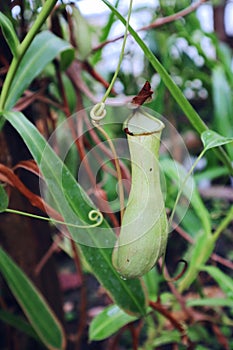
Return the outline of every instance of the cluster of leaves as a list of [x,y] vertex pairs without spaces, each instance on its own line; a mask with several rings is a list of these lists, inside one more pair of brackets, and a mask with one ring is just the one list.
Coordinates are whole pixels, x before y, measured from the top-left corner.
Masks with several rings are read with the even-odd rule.
[[[77,148],[67,157],[66,166],[49,145],[36,127],[24,115],[24,109],[37,101],[46,106],[50,112],[56,113],[58,123],[93,102],[100,86],[106,88],[108,76],[102,78],[93,66],[102,60],[102,48],[108,44],[107,40],[117,19],[125,25],[125,19],[117,10],[119,1],[113,6],[106,0],[102,0],[111,10],[107,24],[101,31],[94,30],[75,7],[70,5],[60,5],[52,12],[56,1],[47,0],[37,16],[31,11],[32,26],[21,43],[16,33],[17,21],[12,19],[11,12],[0,13],[0,21],[2,32],[9,47],[13,58],[2,88],[0,103],[2,128],[6,120],[18,131],[38,166],[39,170],[28,163],[27,169],[43,177],[49,190],[50,204],[33,196],[19,186],[12,170],[2,166],[0,170],[0,179],[4,184],[0,186],[1,212],[8,211],[8,198],[5,191],[5,183],[18,188],[32,203],[56,219],[60,217],[67,223],[74,223],[81,226],[88,221],[88,214],[95,206],[75,178],[79,159],[84,159],[87,145],[101,142],[99,134],[92,130],[86,138],[86,145],[75,130],[72,118],[70,134],[77,141]],[[82,242],[83,236],[89,245],[61,242],[59,246],[74,257],[79,253],[91,272],[108,293],[112,303],[93,319],[89,328],[89,339],[93,341],[103,340],[115,334],[121,334],[125,329],[130,331],[135,349],[141,346],[150,350],[166,344],[178,344],[181,350],[186,343],[191,348],[198,344],[198,349],[211,349],[229,348],[233,341],[227,338],[232,328],[231,316],[233,283],[224,270],[207,263],[211,259],[232,268],[227,255],[224,260],[214,253],[217,239],[232,222],[233,211],[229,204],[223,220],[214,224],[211,215],[211,205],[207,208],[197,189],[196,181],[192,181],[193,191],[190,208],[177,230],[190,244],[186,254],[190,266],[176,288],[171,282],[165,283],[156,267],[140,280],[122,280],[112,266],[111,255],[116,237],[111,226],[117,226],[118,217],[109,210],[109,216],[96,228],[77,229],[67,225],[69,237]],[[231,160],[232,154],[232,114],[233,108],[232,93],[233,83],[231,67],[232,53],[228,47],[219,43],[215,34],[204,34],[194,12],[181,21],[175,21],[155,30],[148,29],[144,41],[131,26],[130,34],[142,50],[145,62],[144,73],[147,80],[157,81],[155,98],[149,106],[168,116],[182,134],[191,126],[201,137],[203,147],[197,146],[201,157],[207,154],[208,165],[197,179],[206,178],[210,181],[225,181],[227,175],[232,174]],[[0,252],[0,271],[25,314],[29,323],[5,310],[0,310],[0,319],[41,342],[49,349],[64,349],[66,345],[66,336],[63,328],[38,290],[1,247]],[[166,203],[167,209],[171,211],[182,186],[185,198],[189,196],[189,174],[181,163],[164,156],[160,163],[166,177],[168,192]],[[108,196],[117,179],[111,166],[108,177],[103,188],[99,188],[94,197],[98,208],[98,196]],[[176,0],[172,6],[161,0],[158,15],[168,16],[180,10],[181,3]],[[196,279],[200,273],[209,275],[213,284],[217,286],[217,292],[208,297],[208,293],[211,289],[204,280]],[[120,77],[125,93],[129,92],[128,86],[131,78],[122,70]],[[211,59],[201,44],[207,40],[216,55]],[[49,84],[34,92],[32,84],[35,80],[41,83],[46,78]],[[120,131],[108,126],[107,130],[111,136],[118,136]],[[127,179],[128,173],[127,164],[121,162],[121,170]],[[92,47],[92,38],[99,40],[100,45],[98,51]],[[82,130],[88,122],[87,116],[79,118]],[[140,83],[140,77],[134,78],[136,90],[129,93],[137,93]],[[46,19],[51,16],[52,30],[46,29]],[[196,280],[196,287],[192,293],[184,294]],[[103,228],[104,236],[98,234],[98,228]],[[103,248],[103,241],[108,241],[108,248]],[[182,6],[188,6],[188,1],[183,1]],[[215,337],[210,337],[210,332],[214,332]],[[103,149],[109,155],[109,148]],[[219,161],[225,166],[219,168]],[[112,117],[117,115],[112,109]],[[209,130],[206,123],[215,131]],[[212,147],[216,152],[213,158]],[[207,327],[200,327],[200,322]],[[194,104],[195,110],[188,99]],[[220,308],[225,312],[219,313]]]

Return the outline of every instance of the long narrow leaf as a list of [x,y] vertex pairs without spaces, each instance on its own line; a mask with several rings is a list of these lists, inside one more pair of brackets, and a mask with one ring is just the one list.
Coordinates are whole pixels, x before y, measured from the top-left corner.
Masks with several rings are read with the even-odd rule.
[[0,247],[0,270],[12,292],[19,303],[28,319],[41,340],[45,344],[48,349],[65,349],[65,339],[62,327],[40,293],[33,285],[27,277],[5,252]]
[[228,307],[233,308],[233,300],[228,298],[205,298],[201,299],[193,299],[188,301],[187,304],[188,307],[198,307],[202,306],[217,307]]
[[[205,271],[211,275],[216,281],[224,292],[232,299],[233,299],[233,282],[232,278],[227,275],[218,268],[214,266],[203,266],[201,270]],[[233,304],[233,301],[232,302]]]
[[[227,78],[222,66],[218,65],[214,69],[212,75],[212,90],[213,94],[214,114],[214,124],[215,128],[219,133],[229,137],[233,137],[232,124],[232,120],[233,102],[232,91],[227,79]],[[231,146],[227,146],[229,154],[233,157],[233,149]]]
[[11,109],[25,90],[30,84],[36,76],[37,77],[41,73],[45,66],[61,53],[66,50],[70,50],[71,48],[70,44],[56,36],[52,33],[48,31],[43,31],[35,37],[26,53],[21,61],[13,80],[5,105],[5,110]]
[[4,310],[0,310],[0,320],[6,324],[10,325],[10,326],[15,328],[20,331],[24,333],[38,341],[40,341],[40,339],[37,334],[34,330],[32,326],[20,316],[16,315]]
[[16,34],[13,26],[11,22],[8,18],[9,17],[5,16],[1,11],[0,14],[0,25],[5,39],[11,51],[14,56],[17,56],[17,48],[18,48],[20,44],[18,38]]
[[[28,121],[22,113],[18,112],[5,112],[4,116],[14,127],[20,134],[38,164],[43,175],[47,183],[49,191],[55,202],[57,207],[64,218],[65,222],[81,225],[94,224],[88,220],[88,215],[94,207],[89,198],[60,159],[46,142],[46,141],[32,123]],[[92,271],[114,300],[121,308],[134,314],[145,314],[146,310],[146,300],[143,289],[139,280],[123,280],[113,267],[111,259],[112,251],[116,238],[105,219],[98,227],[87,229],[68,227],[73,239],[78,242],[85,258],[92,269]]]

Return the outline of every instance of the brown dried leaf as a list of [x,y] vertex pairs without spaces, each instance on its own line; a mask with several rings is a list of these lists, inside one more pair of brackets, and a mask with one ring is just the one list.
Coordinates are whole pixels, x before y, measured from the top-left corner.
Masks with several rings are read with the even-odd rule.
[[138,95],[133,98],[131,103],[140,106],[142,105],[146,102],[150,102],[152,98],[151,97],[153,93],[152,89],[151,91],[151,86],[149,82],[147,80],[143,87],[138,94]]

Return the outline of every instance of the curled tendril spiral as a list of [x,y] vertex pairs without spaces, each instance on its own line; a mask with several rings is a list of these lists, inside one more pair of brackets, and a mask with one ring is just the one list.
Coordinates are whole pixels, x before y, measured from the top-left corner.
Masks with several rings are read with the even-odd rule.
[[56,223],[60,224],[65,225],[68,227],[73,227],[86,229],[84,228],[93,228],[99,226],[103,221],[103,215],[100,211],[96,210],[92,210],[88,213],[88,217],[90,221],[97,221],[93,224],[89,225],[80,225],[68,223],[52,219],[50,219],[50,221]]
[[64,225],[68,227],[85,228],[91,228],[96,227],[102,224],[104,217],[103,219],[103,215],[100,211],[96,210],[92,210],[88,213],[88,217],[90,221],[96,221],[96,223],[89,225],[80,225],[69,223],[51,218],[40,216],[25,212],[8,208],[4,211],[6,212],[20,215],[35,218],[33,219],[38,219],[51,222],[52,223],[57,224]]
[[97,103],[92,109],[90,113],[90,116],[92,120],[93,125],[94,124],[98,124],[100,120],[102,120],[106,115],[105,103],[101,102],[99,103]]
[[95,227],[101,225],[101,224],[103,221],[103,215],[100,211],[96,210],[91,210],[88,215],[88,218],[92,221],[96,221],[96,223],[92,225],[88,226],[91,227]]

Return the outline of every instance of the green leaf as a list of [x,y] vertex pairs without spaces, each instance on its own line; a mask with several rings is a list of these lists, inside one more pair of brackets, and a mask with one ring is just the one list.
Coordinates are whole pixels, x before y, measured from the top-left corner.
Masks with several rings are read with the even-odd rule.
[[213,236],[210,234],[208,235],[204,234],[198,236],[194,245],[190,262],[189,262],[187,271],[184,276],[181,280],[179,286],[179,291],[181,292],[188,288],[193,282],[196,278],[200,270],[209,258],[211,255],[214,249],[215,244],[215,240]]
[[187,305],[188,307],[201,306],[220,307],[228,307],[233,308],[233,299],[221,298],[205,298],[201,299],[197,299],[189,300],[187,301]]
[[10,91],[7,97],[5,108],[6,110],[10,109],[14,106],[18,99],[33,80],[36,77],[41,73],[45,66],[60,54],[66,50],[70,50],[71,48],[70,44],[56,36],[52,33],[48,31],[43,31],[36,36],[32,42],[30,46],[19,65],[15,76],[11,85]]
[[156,348],[164,345],[174,343],[179,344],[181,341],[181,339],[179,331],[175,330],[172,331],[170,330],[168,331],[164,331],[157,337],[156,338],[153,343],[153,347],[157,347]]
[[[222,64],[220,65],[216,65],[212,72],[212,87],[213,93],[214,115],[214,128],[220,133],[229,137],[233,137],[232,122],[233,102],[232,91],[227,78],[224,70]],[[228,150],[231,157],[233,157],[233,148],[227,147]],[[232,70],[230,74],[232,77]]]
[[216,281],[224,292],[230,297],[233,298],[233,282],[232,278],[231,278],[220,270],[220,269],[214,266],[204,266],[200,269],[210,274]]
[[60,69],[63,71],[65,71],[69,66],[71,64],[75,57],[75,52],[74,48],[71,47],[61,52],[60,63]]
[[159,285],[164,279],[164,277],[159,273],[157,268],[155,267],[154,267],[142,277],[145,284],[147,288],[149,300],[156,300],[157,297],[159,293]]
[[195,323],[191,325],[187,328],[187,334],[190,340],[193,342],[199,343],[200,341],[200,340],[204,342],[208,341],[209,335],[209,334],[206,328],[204,328],[201,324],[197,323]]
[[43,297],[22,271],[0,247],[0,271],[4,277],[11,291],[17,300],[35,331],[48,349],[65,349],[65,339],[62,327]]
[[3,185],[0,185],[0,213],[5,211],[7,209],[8,205],[9,202],[8,197]]
[[91,28],[89,24],[85,18],[82,15],[78,9],[79,8],[73,7],[72,10],[73,25],[74,27],[73,33],[74,33],[78,48],[78,55],[81,60],[84,60],[91,51],[92,47]]
[[[22,113],[18,112],[5,112],[4,116],[20,134],[38,164],[46,182],[50,193],[53,197],[58,209],[66,222],[81,225],[94,224],[87,219],[90,212],[95,207],[87,195],[71,174],[67,168],[60,159],[50,147],[42,136],[32,123],[26,119]],[[98,280],[107,290],[115,302],[120,307],[133,314],[142,315],[146,313],[146,307],[147,301],[140,280],[123,280],[112,266],[112,252],[116,239],[115,235],[105,220],[98,227],[87,229],[78,229],[74,227],[68,227],[72,237],[79,245],[84,256]]]
[[225,137],[211,130],[210,130],[203,132],[201,135],[201,139],[203,143],[205,150],[211,149],[212,148],[221,146],[225,144],[231,143],[233,142],[233,138]]
[[17,56],[17,50],[20,44],[20,43],[16,34],[13,26],[12,23],[7,16],[5,16],[1,11],[0,14],[0,25],[5,39],[13,55],[13,56]]
[[[204,230],[207,234],[211,232],[211,222],[209,213],[205,207],[197,189],[195,183],[191,177],[189,177],[185,184],[182,192],[191,203],[194,209],[196,214],[199,218],[202,223]],[[180,164],[173,160],[167,158],[161,160],[162,169],[168,178],[175,182],[175,186],[177,186],[178,191],[183,182],[186,177],[187,173],[186,169]]]
[[115,333],[121,328],[127,324],[136,320],[138,318],[127,314],[116,305],[111,305],[106,308],[92,320],[89,330],[89,341],[97,341],[105,339],[109,337]]
[[38,336],[30,324],[27,322],[20,316],[15,315],[9,312],[4,310],[0,310],[0,320],[5,323],[13,327],[31,337],[38,341],[40,341],[39,337]]
[[[188,232],[189,236],[193,238],[197,237],[201,232],[200,220],[199,219],[197,216],[196,212],[191,208],[189,208],[182,220],[181,224],[185,231]],[[178,218],[182,217],[182,213],[183,209],[178,205],[176,210],[176,214]],[[190,247],[186,253],[185,252],[186,256],[189,255],[189,249],[192,247]],[[178,213],[181,211],[181,214]]]
[[[215,65],[214,70],[223,69],[227,73],[232,72],[231,67],[232,69],[232,51],[228,44],[222,41],[220,41],[216,38],[215,37],[213,42],[216,47],[217,57],[219,58],[217,62],[221,62],[219,66]],[[233,82],[232,78],[231,81],[232,82]],[[218,83],[217,79],[216,82]]]

